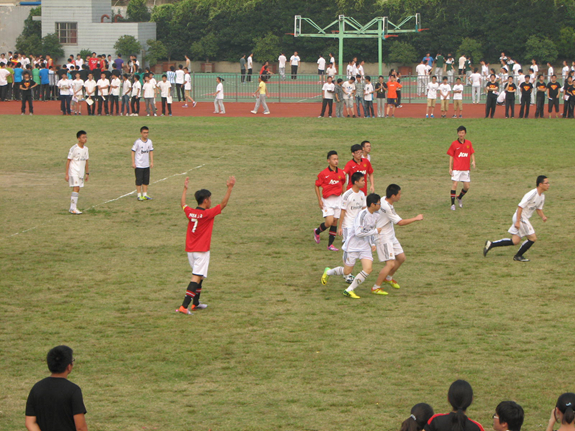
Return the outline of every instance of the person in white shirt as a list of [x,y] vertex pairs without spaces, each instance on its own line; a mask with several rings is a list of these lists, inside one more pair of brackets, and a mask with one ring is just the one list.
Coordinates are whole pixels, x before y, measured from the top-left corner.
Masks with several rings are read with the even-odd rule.
[[354,76],[353,73],[353,63],[354,62],[350,61],[347,66],[346,69],[346,76],[348,80],[352,77]]
[[157,116],[157,111],[155,105],[155,100],[156,86],[150,81],[150,77],[146,74],[144,77],[144,84],[142,87],[142,91],[145,103],[146,111],[148,117],[153,113],[153,116]]
[[278,64],[280,76],[280,77],[283,81],[285,78],[285,67],[287,60],[287,59],[283,52],[282,52],[278,58]]
[[362,152],[363,150],[362,158],[364,158],[371,162],[371,158],[370,154],[372,147],[370,141],[369,141],[366,140],[361,142]]
[[482,75],[478,72],[478,68],[474,68],[474,73],[472,73],[469,78],[469,83],[472,87],[472,104],[476,104],[480,102],[480,98],[482,86],[482,82],[483,80]]
[[570,70],[570,68],[568,65],[567,61],[564,60],[563,63],[562,73],[562,77],[563,83],[565,83],[569,74]]
[[332,63],[327,67],[326,72],[327,76],[328,76],[332,77],[332,81],[334,81],[337,74],[337,69],[335,64],[333,63]]
[[116,116],[120,115],[119,114],[119,101],[122,83],[118,75],[112,75],[110,86],[110,114],[114,116],[114,105],[116,108]]
[[448,76],[448,81],[450,85],[454,83],[453,76],[454,78],[454,65],[455,61],[452,56],[451,53],[449,53],[445,62],[446,71]]
[[439,87],[436,76],[432,76],[432,80],[427,86],[427,101],[426,118],[434,118],[434,109],[436,104],[437,94]]
[[168,108],[168,115],[172,117],[172,111],[171,107],[172,103],[171,92],[171,83],[167,79],[167,75],[162,75],[162,80],[157,85],[160,91],[160,94],[162,106],[162,112],[161,116],[165,116],[166,110],[166,103]]
[[460,78],[456,78],[456,83],[453,87],[453,98],[454,114],[452,118],[456,118],[457,116],[462,119],[463,104],[462,102],[464,87]]
[[547,72],[548,78],[549,81],[551,78],[555,73],[554,74],[554,69],[550,62],[547,63],[548,68]]
[[88,73],[88,79],[84,83],[85,96],[87,107],[88,112],[88,116],[92,116],[95,114],[96,102],[96,92],[97,84],[93,77],[93,72]]
[[0,62],[0,101],[5,101],[7,97],[8,93],[9,84],[8,83],[8,78],[11,74],[9,70],[6,69],[7,60],[5,58],[6,62]]
[[145,126],[140,128],[141,137],[134,142],[131,155],[132,162],[132,166],[135,170],[135,181],[138,195],[137,196],[137,201],[153,200],[147,193],[150,179],[150,169],[154,167],[153,153],[154,149],[152,141],[148,138],[149,134],[149,128]]
[[98,116],[100,116],[102,112],[102,104],[104,107],[105,115],[109,115],[108,101],[110,82],[106,77],[106,73],[101,73],[101,78],[97,81],[98,95]]
[[293,55],[290,57],[291,73],[291,77],[292,81],[297,79],[297,75],[298,69],[300,62],[300,58],[296,50]]
[[326,65],[326,61],[324,57],[320,54],[318,60],[317,59],[318,70],[318,74],[320,78],[320,83],[323,83],[324,79]]
[[140,108],[140,100],[142,87],[139,79],[139,75],[135,74],[133,77],[132,85],[131,98],[131,109],[132,113],[131,116],[139,116]]
[[355,93],[356,89],[355,84],[355,79],[352,75],[349,80],[343,83],[342,87],[344,94],[343,98],[345,107],[346,107],[347,117],[350,117],[351,113],[355,118],[355,114],[353,110],[353,106],[355,97]]
[[334,54],[330,52],[329,55],[330,59],[329,61],[330,65],[335,65],[336,61],[333,55]]
[[357,74],[361,75],[362,79],[365,77],[364,66],[365,62],[362,60],[357,67]]
[[373,106],[373,99],[374,87],[371,81],[371,77],[366,75],[365,79],[364,90],[364,118],[375,118],[375,114]]
[[335,84],[334,84],[331,76],[328,76],[327,81],[322,88],[323,96],[322,105],[322,109],[319,118],[323,118],[325,114],[326,107],[329,106],[329,110],[328,114],[330,119],[332,117],[333,101],[335,90]]
[[61,110],[64,115],[71,115],[71,109],[70,105],[73,93],[72,88],[72,81],[68,79],[67,74],[63,73],[60,80],[58,81],[57,86],[59,88],[61,103]]
[[78,53],[75,61],[75,65],[81,69],[84,63],[84,61],[79,53]]
[[130,116],[130,100],[131,88],[132,86],[129,80],[129,74],[123,74],[122,89],[122,100],[121,111],[120,115],[123,116],[125,111],[125,116]]
[[185,72],[182,64],[180,64],[178,70],[176,70],[175,75],[176,90],[179,103],[183,98],[185,101],[184,91],[183,87],[184,83]]
[[515,83],[518,85],[518,82],[519,70],[521,70],[521,64],[517,62],[515,62],[512,67],[512,70],[514,78]]
[[71,106],[74,115],[81,115],[81,102],[83,99],[83,95],[84,81],[80,77],[80,73],[76,71],[74,81],[72,81],[72,86],[73,94]]
[[416,66],[417,82],[417,95],[423,95],[427,86],[428,82],[428,74],[426,65],[425,60],[422,60],[420,64]]
[[250,53],[250,54],[247,59],[247,75],[246,82],[251,82],[251,79],[253,71],[253,53]]
[[543,175],[539,175],[536,181],[536,188],[526,193],[519,204],[512,218],[512,224],[508,231],[512,235],[511,239],[507,238],[496,241],[491,241],[487,240],[483,249],[484,258],[491,249],[496,247],[517,245],[524,236],[528,238],[521,246],[513,259],[515,261],[526,262],[530,261],[522,255],[532,246],[537,239],[535,232],[529,220],[535,211],[545,223],[547,218],[542,211],[545,199],[544,192],[548,190],[550,186],[549,179]]
[[185,95],[183,108],[187,108],[188,106],[187,102],[189,101],[192,102],[192,107],[196,107],[197,103],[192,97],[191,94],[192,88],[191,81],[191,77],[187,68],[184,69],[185,72],[184,81],[184,89]]
[[463,53],[459,59],[458,58],[458,63],[459,75],[461,76],[465,74],[465,64],[467,60],[467,59]]
[[443,81],[439,87],[441,106],[441,117],[446,119],[448,110],[451,88],[448,82],[448,78],[443,76]]
[[87,141],[87,135],[85,131],[81,130],[77,132],[77,138],[78,142],[70,148],[65,169],[65,181],[69,182],[69,186],[72,187],[71,202],[69,211],[71,214],[78,215],[83,213],[77,209],[77,205],[80,188],[84,188],[84,183],[88,181],[89,177],[88,163],[89,157],[88,147],[85,145]]
[[352,63],[352,76],[357,77],[358,73],[358,66],[357,59],[358,58],[354,57]]
[[216,79],[217,84],[215,93],[211,93],[214,97],[215,95],[214,104],[215,109],[214,114],[225,114],[225,109],[223,101],[224,101],[224,92],[223,83],[225,80],[218,76]]

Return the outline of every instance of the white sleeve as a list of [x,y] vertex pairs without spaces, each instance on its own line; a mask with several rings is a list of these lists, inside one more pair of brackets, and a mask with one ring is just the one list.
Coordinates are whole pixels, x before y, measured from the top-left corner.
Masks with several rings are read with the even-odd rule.
[[132,151],[135,152],[138,150],[138,141],[135,141],[133,147],[132,146]]
[[545,197],[543,194],[542,199],[542,200],[540,204],[537,208],[537,209],[542,210],[542,209],[544,205]]
[[72,160],[73,158],[73,148],[75,147],[71,147],[69,151],[69,153],[67,159]]
[[535,190],[533,190],[525,194],[521,201],[518,205],[519,207],[523,208],[527,207],[529,202],[537,191]]
[[368,228],[363,226],[363,221],[364,217],[361,217],[366,215],[366,212],[361,212],[358,216],[354,222],[354,233],[356,237],[363,238],[372,236],[377,234],[377,228],[369,229]]

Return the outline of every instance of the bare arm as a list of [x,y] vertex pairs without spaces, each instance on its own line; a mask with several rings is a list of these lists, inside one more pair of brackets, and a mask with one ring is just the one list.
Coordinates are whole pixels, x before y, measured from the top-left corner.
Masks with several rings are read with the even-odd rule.
[[453,156],[450,156],[449,165],[449,174],[452,175],[453,169],[453,163],[454,161]]
[[26,416],[25,421],[25,425],[27,430],[30,431],[41,431],[41,430],[36,420],[36,416]]
[[88,181],[89,171],[89,162],[90,161],[86,160],[85,168],[85,172],[84,181],[86,182]]
[[475,169],[476,167],[475,158],[474,154],[471,154],[472,167]]
[[374,183],[374,174],[372,173],[367,177],[369,178],[370,186],[370,192],[373,193],[374,193],[375,188]]
[[345,209],[341,209],[339,221],[338,219],[338,227],[337,234],[341,237],[343,233],[342,228],[342,224],[345,217],[346,211]]
[[523,208],[519,206],[518,206],[516,219],[515,226],[518,230],[520,227],[521,219]]
[[78,415],[74,415],[74,421],[76,428],[77,431],[88,431],[88,430],[84,414],[76,414]]
[[537,209],[536,211],[539,216],[540,216],[544,223],[545,222],[547,221],[547,217],[546,217],[541,209]]
[[154,162],[153,151],[152,149],[149,153],[150,161],[150,167],[153,168],[154,166]]
[[186,206],[186,196],[188,188],[189,181],[189,177],[186,177],[184,185],[184,187],[181,199],[181,206],[182,208]]
[[423,216],[424,215],[420,214],[415,217],[410,219],[403,219],[397,223],[399,227],[400,226],[403,226],[408,225],[416,221],[420,221],[423,220]]
[[229,198],[230,198],[231,192],[235,184],[236,180],[234,176],[230,176],[226,183],[227,187],[227,189],[226,193],[220,204],[222,210],[227,206]]
[[132,153],[131,158],[132,156],[132,168],[136,169],[135,158],[135,151],[130,152]]
[[65,181],[69,181],[69,168],[71,160],[69,159],[67,159],[67,161],[65,171]]
[[554,426],[556,422],[555,415],[555,408],[554,408],[551,413],[551,417],[550,418],[547,426],[546,431],[553,431]]

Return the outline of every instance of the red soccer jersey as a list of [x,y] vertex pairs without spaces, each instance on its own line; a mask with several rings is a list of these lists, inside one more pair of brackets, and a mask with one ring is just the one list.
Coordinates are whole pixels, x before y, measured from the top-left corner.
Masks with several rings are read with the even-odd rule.
[[347,189],[352,188],[351,177],[355,172],[360,172],[364,174],[366,180],[365,185],[363,189],[361,189],[367,197],[367,175],[372,174],[373,170],[372,166],[369,160],[362,158],[360,163],[357,163],[353,158],[345,165],[344,171],[348,176],[348,184]]
[[97,58],[91,57],[90,57],[88,61],[90,71],[91,70],[97,69],[99,61]]
[[343,186],[345,182],[345,173],[343,170],[336,168],[334,172],[329,166],[319,173],[316,181],[315,185],[322,188],[322,194],[323,198],[327,198],[331,196],[340,196],[343,191]]
[[216,207],[208,209],[197,208],[193,209],[186,205],[183,209],[189,221],[186,240],[186,252],[206,252],[210,250],[211,240],[213,227],[215,216],[221,214],[221,207],[218,203]]
[[396,81],[389,81],[387,82],[388,92],[388,98],[394,99],[397,98],[397,90],[402,88],[402,85]]
[[453,170],[466,171],[470,170],[470,160],[471,156],[474,152],[473,146],[470,141],[466,140],[462,144],[459,140],[455,140],[451,145],[447,153],[449,155],[454,158]]

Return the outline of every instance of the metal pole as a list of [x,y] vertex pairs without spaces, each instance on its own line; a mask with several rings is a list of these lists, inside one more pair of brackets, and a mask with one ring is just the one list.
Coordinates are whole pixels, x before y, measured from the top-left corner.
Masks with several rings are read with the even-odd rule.
[[238,75],[236,72],[235,77],[235,87],[236,91],[235,92],[235,97],[237,103],[238,101],[238,90],[239,92],[238,85]]
[[195,71],[193,72],[192,73],[193,86],[192,89],[192,97],[195,101],[196,99],[196,80]]
[[345,26],[344,20],[344,16],[340,14],[339,19],[339,35],[338,33],[339,39],[339,74],[345,78],[345,74],[343,68],[343,45]]
[[378,59],[379,75],[382,75],[382,53],[383,25],[382,20],[378,20]]
[[282,81],[278,75],[278,102],[282,103],[281,102],[281,83]]

